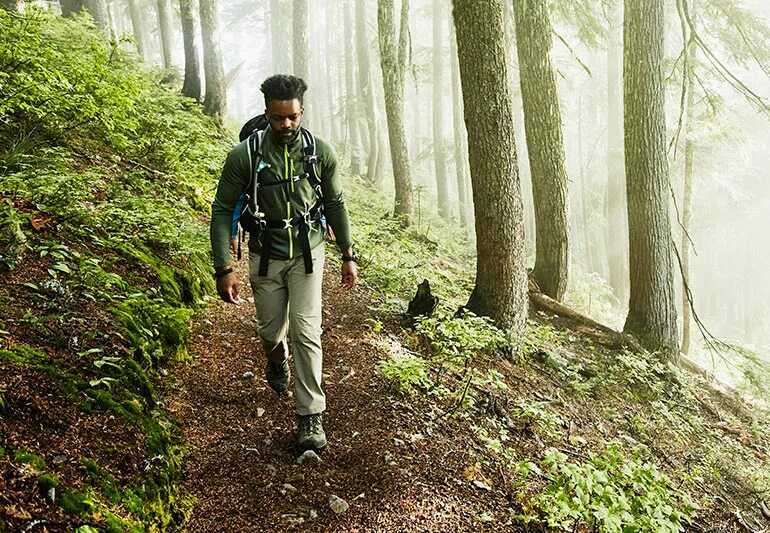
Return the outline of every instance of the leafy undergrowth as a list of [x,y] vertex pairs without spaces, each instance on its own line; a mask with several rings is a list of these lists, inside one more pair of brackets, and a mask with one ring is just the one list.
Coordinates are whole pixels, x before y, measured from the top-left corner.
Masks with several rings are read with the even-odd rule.
[[[381,291],[375,308],[382,320],[369,320],[372,332],[399,331],[399,347],[379,363],[380,373],[393,384],[394,402],[418,396],[429,403],[437,421],[452,416],[476,437],[478,473],[470,477],[481,489],[488,489],[483,472],[504,472],[504,488],[512,505],[480,520],[510,527],[543,530],[629,532],[759,530],[770,525],[766,502],[770,499],[770,440],[768,413],[716,390],[697,377],[660,362],[654,354],[611,351],[574,332],[561,328],[551,315],[532,313],[525,335],[510,340],[485,319],[457,311],[470,286],[474,263],[457,227],[431,223],[431,235],[416,235],[416,230],[401,231],[387,215],[386,201],[355,182],[351,188],[355,236],[364,258],[365,279]],[[418,319],[412,328],[392,320],[394,311],[403,311],[416,286],[425,277],[442,300],[433,317]]]
[[207,249],[208,199],[217,171],[231,141],[191,102],[160,82],[165,73],[143,66],[117,42],[107,43],[86,18],[68,21],[29,7],[23,15],[0,11],[0,307],[0,530],[20,530],[35,524],[53,530],[95,531],[168,530],[184,523],[191,504],[177,486],[182,453],[178,432],[159,405],[153,384],[169,358],[186,358],[187,322],[212,289]]

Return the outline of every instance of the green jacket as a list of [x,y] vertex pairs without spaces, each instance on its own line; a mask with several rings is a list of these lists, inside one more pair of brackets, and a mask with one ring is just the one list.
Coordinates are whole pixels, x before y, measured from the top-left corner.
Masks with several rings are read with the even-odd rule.
[[[229,243],[234,210],[240,195],[248,185],[250,164],[246,140],[234,147],[227,156],[213,204],[210,231],[214,268],[230,264]],[[316,137],[316,152],[321,158],[316,168],[321,184],[326,221],[334,231],[337,244],[342,251],[351,245],[349,219],[343,196],[336,154],[329,144]],[[264,212],[267,219],[276,220],[291,218],[306,211],[316,200],[315,193],[306,178],[298,181],[259,189],[258,202],[260,212]],[[304,172],[301,135],[291,145],[285,145],[269,127],[265,132],[260,149],[263,161],[271,167],[261,173],[260,183],[282,180]],[[277,259],[288,259],[301,256],[302,252],[298,240],[298,227],[273,231],[270,256]],[[319,223],[315,223],[310,226],[309,237],[311,249],[323,243],[323,233]],[[251,234],[249,240],[249,251],[260,254],[261,250],[258,234]]]

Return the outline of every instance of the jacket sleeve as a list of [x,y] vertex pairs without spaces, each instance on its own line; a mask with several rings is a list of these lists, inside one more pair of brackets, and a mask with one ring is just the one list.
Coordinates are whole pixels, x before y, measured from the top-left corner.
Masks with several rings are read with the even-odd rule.
[[215,268],[229,264],[230,260],[229,243],[235,208],[241,194],[248,184],[249,176],[249,164],[247,150],[245,144],[241,143],[234,148],[228,155],[224,165],[212,206],[212,214],[210,226],[210,234],[213,262]]
[[322,157],[320,178],[324,204],[325,215],[334,232],[337,244],[341,251],[351,246],[350,225],[348,213],[344,199],[336,154],[331,146],[324,142],[318,144],[319,152]]

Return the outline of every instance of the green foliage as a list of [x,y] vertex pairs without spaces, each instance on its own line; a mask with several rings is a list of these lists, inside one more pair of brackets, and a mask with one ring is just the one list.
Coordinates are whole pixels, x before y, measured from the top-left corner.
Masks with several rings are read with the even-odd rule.
[[37,481],[38,488],[41,493],[46,494],[49,490],[58,486],[59,480],[58,476],[53,474],[47,473],[40,476]]
[[399,392],[405,394],[412,394],[419,388],[426,390],[430,388],[433,384],[428,374],[428,361],[418,356],[406,356],[404,357],[394,357],[379,361],[378,366],[380,372],[386,377],[396,381]]
[[622,317],[615,313],[614,309],[618,308],[619,303],[612,289],[607,280],[597,273],[581,273],[570,280],[570,287],[564,298],[564,303],[576,311],[590,317],[603,324],[611,325],[622,324]]
[[13,203],[0,198],[0,263],[11,269],[15,268],[20,263],[22,255],[27,247],[27,236],[21,228],[28,222],[28,217],[16,210]]
[[21,463],[29,465],[33,469],[37,471],[44,471],[46,467],[46,463],[43,458],[27,450],[23,449],[19,449],[15,451],[14,457],[17,461]]
[[466,358],[472,358],[480,352],[492,352],[502,349],[506,344],[506,338],[502,331],[495,327],[492,321],[487,317],[479,317],[465,310],[460,316],[450,317],[440,315],[433,317],[420,319],[416,326],[416,331],[423,335],[430,345],[431,353],[436,357],[457,363],[464,362]]
[[630,457],[626,457],[618,445],[612,445],[602,453],[581,464],[570,462],[565,454],[553,448],[549,449],[539,466],[525,462],[520,465],[520,471],[536,473],[546,478],[547,484],[542,492],[536,495],[531,502],[540,514],[523,516],[523,520],[535,520],[565,531],[574,531],[577,526],[584,525],[595,530],[607,532],[683,532],[686,523],[694,517],[696,506],[686,494],[673,487],[669,479],[653,464],[643,458],[644,448],[635,448]]
[[21,345],[0,350],[0,361],[24,365],[37,365],[47,360],[47,356],[37,349],[26,345]]

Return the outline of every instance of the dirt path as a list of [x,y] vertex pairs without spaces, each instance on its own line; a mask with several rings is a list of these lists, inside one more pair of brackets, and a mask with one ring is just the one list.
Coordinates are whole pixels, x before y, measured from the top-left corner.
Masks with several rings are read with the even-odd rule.
[[[416,400],[399,401],[376,371],[376,362],[383,357],[383,335],[373,335],[365,326],[371,300],[364,286],[343,293],[338,284],[338,272],[327,269],[324,286],[324,380],[328,409],[324,418],[329,445],[320,455],[320,463],[296,465],[300,452],[295,445],[295,420],[292,398],[278,398],[264,381],[262,360],[255,341],[253,305],[213,305],[193,326],[192,363],[178,365],[172,370],[165,393],[166,404],[179,423],[189,450],[185,465],[185,488],[198,500],[188,530],[204,532],[299,531],[450,531],[506,530],[507,500],[502,479],[486,474],[492,490],[481,489],[471,483],[475,464],[470,437],[465,437],[455,421],[444,422],[432,415]],[[328,501],[331,495],[344,499],[351,507],[341,515],[333,512]],[[239,278],[246,283],[246,261],[238,266]],[[496,523],[485,523],[492,515]]]

